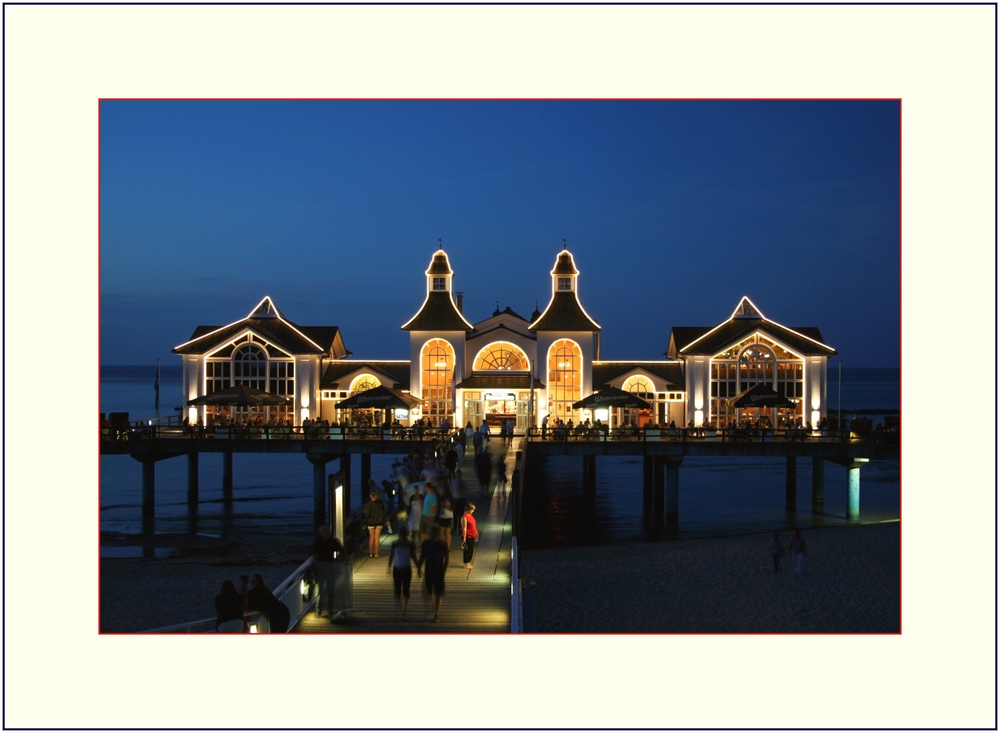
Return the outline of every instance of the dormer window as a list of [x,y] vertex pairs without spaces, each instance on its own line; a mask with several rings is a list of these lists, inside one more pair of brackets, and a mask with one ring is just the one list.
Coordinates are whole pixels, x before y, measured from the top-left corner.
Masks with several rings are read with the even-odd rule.
[[571,291],[571,278],[567,277],[557,277],[557,288],[559,292],[567,291]]
[[446,291],[446,278],[442,277],[434,277],[432,283],[432,289],[435,291]]

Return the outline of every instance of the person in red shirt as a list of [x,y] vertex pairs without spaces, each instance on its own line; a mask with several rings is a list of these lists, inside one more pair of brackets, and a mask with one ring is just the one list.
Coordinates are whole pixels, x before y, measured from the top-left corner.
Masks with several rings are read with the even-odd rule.
[[472,503],[467,503],[461,521],[463,556],[464,567],[468,569],[473,569],[472,560],[476,541],[479,537],[475,518],[473,516],[476,506]]

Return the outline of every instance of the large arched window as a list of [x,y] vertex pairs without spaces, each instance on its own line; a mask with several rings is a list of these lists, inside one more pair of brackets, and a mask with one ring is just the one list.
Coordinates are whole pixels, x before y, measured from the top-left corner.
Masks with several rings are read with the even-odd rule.
[[573,404],[581,399],[582,372],[582,349],[576,342],[568,339],[557,340],[550,348],[548,355],[548,380],[547,391],[550,419],[550,425],[554,425],[556,419],[570,420],[574,415]]
[[530,366],[527,356],[521,348],[509,342],[494,342],[480,350],[474,361],[474,371],[506,370],[521,371],[530,371]]
[[647,377],[639,375],[633,375],[624,382],[622,390],[634,394],[641,398],[651,402],[655,397],[655,391],[651,381]]
[[355,378],[351,383],[349,396],[353,396],[359,393],[381,386],[381,382],[374,376],[370,374],[362,374]]
[[454,350],[448,341],[441,339],[432,339],[425,344],[421,351],[421,396],[424,401],[423,414],[431,420],[432,424],[439,425],[444,417],[450,415],[452,411],[453,374],[455,362]]
[[263,349],[255,344],[246,344],[235,350],[232,357],[233,367],[233,384],[246,386],[263,391],[267,391],[267,357]]
[[789,351],[759,331],[714,356],[711,365],[711,411],[713,420],[732,418],[726,401],[757,384],[764,384],[796,403],[795,408],[779,408],[774,415],[780,420],[788,418],[802,418],[803,357]]

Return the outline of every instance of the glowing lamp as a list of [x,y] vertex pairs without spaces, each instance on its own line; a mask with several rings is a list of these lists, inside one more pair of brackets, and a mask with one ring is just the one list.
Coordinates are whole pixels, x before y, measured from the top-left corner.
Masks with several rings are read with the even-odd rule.
[[249,633],[253,634],[258,633],[259,633],[259,628],[257,623],[252,623],[254,624],[249,624]]

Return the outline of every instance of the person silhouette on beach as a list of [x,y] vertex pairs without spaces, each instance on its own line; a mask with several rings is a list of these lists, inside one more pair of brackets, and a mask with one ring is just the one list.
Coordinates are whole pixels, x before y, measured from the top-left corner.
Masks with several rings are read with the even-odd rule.
[[804,567],[804,557],[806,553],[806,544],[799,530],[795,530],[794,535],[789,546],[789,550],[792,556],[795,574],[802,574]]
[[774,572],[779,573],[781,569],[781,562],[784,555],[784,548],[778,532],[774,532],[769,549],[774,565]]

